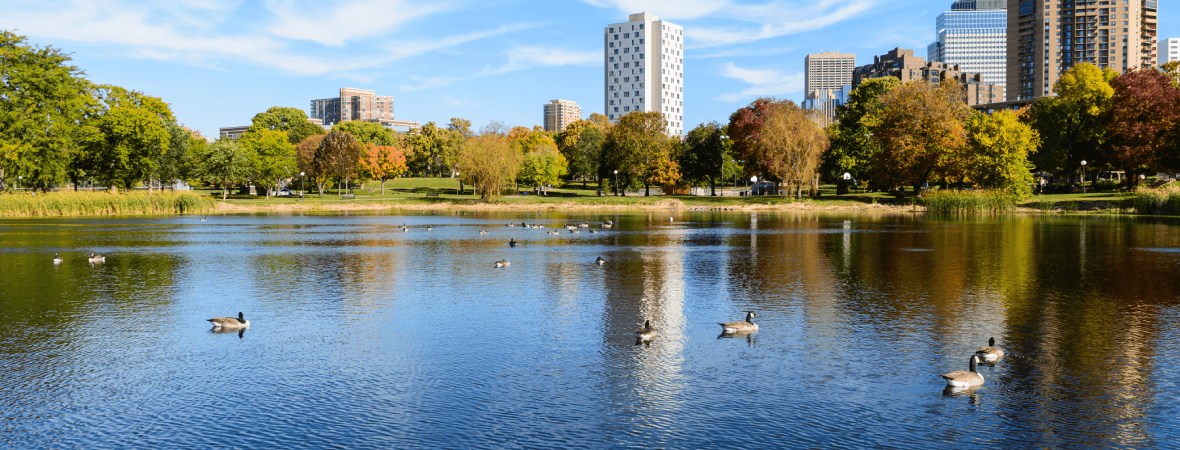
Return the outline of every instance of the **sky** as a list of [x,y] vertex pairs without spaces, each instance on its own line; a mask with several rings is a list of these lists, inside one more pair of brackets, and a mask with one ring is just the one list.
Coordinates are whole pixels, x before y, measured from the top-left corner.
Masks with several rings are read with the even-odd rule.
[[[0,3],[0,27],[28,37],[32,43],[64,49],[92,82],[117,85],[164,99],[182,124],[215,138],[220,127],[249,125],[252,117],[274,105],[308,110],[310,100],[337,97],[341,87],[367,89],[395,97],[395,119],[446,124],[452,116],[470,120],[476,130],[492,121],[525,126],[543,125],[543,105],[553,99],[574,100],[582,107],[584,117],[603,110],[603,27],[626,20],[629,14],[645,12],[685,27],[684,106],[686,128],[711,121],[727,122],[729,114],[762,95],[802,101],[804,56],[822,51],[855,52],[859,66],[896,47],[913,50],[921,57],[934,39],[935,16],[948,9],[953,0],[640,0],[520,1],[498,0],[313,0],[5,0]],[[1165,9],[1159,18],[1160,38],[1180,36],[1180,17]]]

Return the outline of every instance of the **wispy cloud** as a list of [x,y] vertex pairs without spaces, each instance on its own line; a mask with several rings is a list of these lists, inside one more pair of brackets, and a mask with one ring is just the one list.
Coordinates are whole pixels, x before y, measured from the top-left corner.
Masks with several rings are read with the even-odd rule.
[[685,27],[690,49],[750,42],[789,35],[823,28],[844,21],[867,11],[882,0],[782,0],[761,4],[740,3],[735,0],[708,0],[701,2],[688,2],[668,0],[582,0],[586,3],[596,6],[614,8],[624,13],[639,11],[649,12],[667,20],[724,19],[747,23],[753,26],[707,27]]
[[715,99],[729,103],[733,103],[746,99],[763,96],[774,96],[779,97],[800,92],[803,84],[804,73],[787,74],[771,69],[747,69],[738,67],[730,62],[722,71],[721,75],[730,78],[739,80],[751,86],[741,92],[722,94]]
[[413,84],[405,84],[401,88],[406,91],[417,91],[439,87],[455,83],[493,75],[498,75],[520,70],[538,67],[557,66],[576,66],[591,67],[602,63],[602,54],[598,51],[582,51],[548,47],[532,46],[519,46],[507,52],[508,60],[504,65],[497,67],[488,67],[471,75],[459,77],[412,77]]
[[388,34],[407,22],[456,8],[456,1],[436,0],[428,2],[412,2],[404,0],[380,0],[313,2],[286,0],[265,0],[263,5],[276,16],[276,20],[266,28],[274,35],[286,38],[311,41],[327,46],[341,46],[347,41],[374,37]]

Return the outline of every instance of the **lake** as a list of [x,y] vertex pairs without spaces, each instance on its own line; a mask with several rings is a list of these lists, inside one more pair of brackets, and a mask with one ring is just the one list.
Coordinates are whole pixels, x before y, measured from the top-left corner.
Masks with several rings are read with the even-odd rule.
[[[707,448],[760,447],[833,448],[1176,448],[1180,443],[1180,409],[1175,401],[1180,371],[1180,221],[1165,219],[1020,215],[995,218],[957,218],[904,215],[692,212],[615,214],[411,212],[401,214],[337,214],[1,220],[0,229],[0,448],[500,448],[607,447]],[[977,390],[947,391],[941,373],[967,369],[968,358],[992,336],[1008,355],[995,365],[978,367],[987,384]],[[718,322],[742,320],[749,309],[761,331],[748,336],[721,336]],[[252,326],[243,332],[212,332],[206,319],[242,313]],[[660,335],[638,344],[634,332],[650,319]],[[90,251],[108,256],[102,265],[86,262]],[[584,222],[591,227],[572,234],[563,225]],[[520,222],[546,225],[546,230],[520,228]]]

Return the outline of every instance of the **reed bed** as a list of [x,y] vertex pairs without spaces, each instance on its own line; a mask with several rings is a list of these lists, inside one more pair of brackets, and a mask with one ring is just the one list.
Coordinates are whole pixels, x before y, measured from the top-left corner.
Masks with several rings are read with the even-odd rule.
[[1129,200],[1132,206],[1137,214],[1154,215],[1180,215],[1180,186],[1167,186],[1159,188],[1149,188],[1143,187],[1136,190]]
[[920,203],[930,212],[948,214],[963,214],[1000,213],[1012,211],[1015,205],[1015,198],[1008,194],[999,191],[983,190],[969,191],[947,190],[941,190],[924,193]]
[[103,192],[84,192],[62,191],[36,195],[24,194],[0,194],[0,216],[17,217],[57,216],[120,215],[151,214],[190,214],[206,212],[213,209],[214,202],[212,198],[188,192],[177,193],[165,192],[150,194],[141,192],[114,194]]

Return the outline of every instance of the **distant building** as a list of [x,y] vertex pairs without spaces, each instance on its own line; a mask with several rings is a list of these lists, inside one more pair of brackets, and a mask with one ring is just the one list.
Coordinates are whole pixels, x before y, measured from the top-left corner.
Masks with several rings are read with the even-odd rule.
[[817,54],[808,54],[805,58],[805,94],[809,99],[813,92],[821,90],[838,90],[852,83],[852,73],[856,66],[854,53],[822,52]]
[[325,99],[311,100],[309,118],[321,120],[321,125],[328,129],[338,123],[350,121],[362,121],[378,123],[402,132],[418,128],[418,122],[394,120],[394,96],[377,96],[374,91],[352,88],[341,88],[338,97]]
[[1008,100],[1034,99],[1052,95],[1055,83],[1063,73],[1078,64],[1087,63],[1125,73],[1134,69],[1151,67],[1157,64],[1160,58],[1157,53],[1158,0],[1089,1],[1059,0],[1008,0],[1008,28],[1006,76],[1006,96]]
[[629,112],[640,111],[646,112],[657,111],[662,113],[667,123],[666,131],[668,135],[679,136],[684,133],[683,110],[683,30],[681,26],[660,20],[650,13],[630,14],[628,22],[611,24],[604,28],[604,72],[605,84],[604,99],[605,113],[610,121],[614,122]]
[[1158,53],[1159,53],[1158,64],[1160,66],[1173,61],[1180,61],[1180,38],[1169,38],[1160,41]]
[[575,102],[567,100],[555,99],[544,105],[543,109],[544,119],[544,130],[551,132],[562,132],[569,124],[582,118],[581,109]]
[[220,128],[220,138],[228,138],[231,140],[237,140],[243,134],[249,130],[250,126],[249,125],[245,126],[241,126],[227,127]]
[[1007,20],[1007,0],[958,0],[953,3],[950,10],[939,15],[936,20],[936,32],[937,40],[928,47],[927,61],[960,66],[962,71],[983,74],[983,82],[1002,86],[1006,84]]
[[846,84],[837,89],[819,89],[810,92],[803,103],[803,108],[810,111],[812,119],[822,127],[825,127],[837,120],[839,108],[847,103],[852,88],[850,84]]
[[958,66],[935,62],[926,62],[924,58],[914,56],[914,51],[896,48],[886,54],[874,57],[874,63],[856,68],[853,74],[853,90],[864,81],[873,78],[896,77],[903,83],[916,80],[923,80],[932,84],[939,84],[947,80],[954,80],[964,86],[964,102],[970,106],[999,102],[1003,100],[1004,87],[984,82],[982,74],[962,72]]

